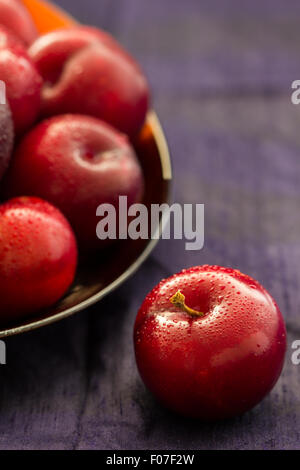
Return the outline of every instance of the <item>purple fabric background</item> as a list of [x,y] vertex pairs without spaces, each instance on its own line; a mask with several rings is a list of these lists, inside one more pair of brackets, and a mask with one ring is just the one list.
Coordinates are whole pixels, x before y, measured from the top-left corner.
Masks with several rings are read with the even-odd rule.
[[[91,309],[53,326],[7,341],[8,365],[0,368],[0,449],[299,449],[300,400],[299,396],[300,368],[291,364],[291,341],[300,338],[300,219],[299,215],[300,197],[300,108],[290,103],[290,82],[300,78],[300,5],[299,1],[183,0],[57,0],[58,4],[83,21],[101,26],[112,32],[136,57],[145,69],[153,89],[154,103],[166,131],[174,163],[174,197],[177,202],[206,203],[206,247],[201,252],[185,252],[183,241],[161,241],[150,258],[133,278],[112,295]],[[277,300],[287,322],[289,347],[284,372],[272,393],[252,411],[243,416],[224,423],[207,425],[178,418],[160,407],[144,388],[138,376],[133,355],[132,328],[137,309],[148,291],[162,278],[185,267],[205,263],[235,266],[261,281]]]

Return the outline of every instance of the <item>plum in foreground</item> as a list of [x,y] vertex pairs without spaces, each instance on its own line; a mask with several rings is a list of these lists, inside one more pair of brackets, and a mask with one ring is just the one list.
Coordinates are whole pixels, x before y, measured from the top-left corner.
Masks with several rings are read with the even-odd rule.
[[217,266],[197,266],[183,271],[163,281],[154,288],[144,301],[137,316],[134,332],[135,351],[138,368],[144,382],[149,389],[165,406],[182,415],[205,420],[218,420],[238,415],[250,409],[262,400],[274,386],[282,370],[286,346],[286,333],[283,319],[277,305],[267,291],[254,279],[236,270]]

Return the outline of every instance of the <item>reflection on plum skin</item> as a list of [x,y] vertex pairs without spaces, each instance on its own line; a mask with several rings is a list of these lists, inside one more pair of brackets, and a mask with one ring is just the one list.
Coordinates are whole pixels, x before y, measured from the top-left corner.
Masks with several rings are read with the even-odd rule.
[[[216,352],[216,354],[211,356],[210,363],[212,367],[218,367],[231,361],[235,362],[241,361],[252,353],[255,355],[262,355],[267,351],[270,346],[270,342],[266,334],[260,330],[241,339],[241,341],[235,345]],[[197,331],[193,322],[204,322],[204,319],[200,317],[195,319],[185,318],[187,316],[183,313],[178,315],[178,312],[167,311],[162,315],[156,315],[155,320],[158,323],[157,330],[154,330],[154,335],[160,338],[161,334],[159,330],[163,328],[172,334],[171,329],[181,330],[180,331],[182,335],[184,331],[189,335],[193,335],[193,325],[194,327],[194,334],[197,335]],[[222,311],[222,306],[215,306],[210,315],[214,316],[214,313]],[[176,332],[173,330],[174,338],[175,339]],[[177,349],[178,345],[174,344],[174,348]]]
[[244,358],[249,356],[249,354],[262,355],[267,351],[270,345],[270,342],[267,336],[263,332],[259,331],[254,333],[243,339],[240,343],[235,346],[231,348],[227,348],[222,351],[211,358],[211,364],[216,367],[221,366],[226,363],[230,361],[240,361]]

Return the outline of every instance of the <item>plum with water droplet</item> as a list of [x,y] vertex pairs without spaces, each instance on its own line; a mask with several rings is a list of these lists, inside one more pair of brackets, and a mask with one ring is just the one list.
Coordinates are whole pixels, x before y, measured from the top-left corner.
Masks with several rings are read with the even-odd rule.
[[127,197],[128,206],[140,201],[143,195],[144,187],[143,173],[133,148],[130,144],[128,138],[107,124],[95,118],[81,115],[62,115],[43,121],[26,134],[14,153],[10,167],[4,183],[4,192],[7,197],[20,196],[24,194],[40,197],[50,202],[60,209],[70,222],[77,236],[81,248],[85,251],[93,251],[103,247],[109,240],[101,240],[97,238],[96,228],[100,218],[96,214],[98,206],[102,204],[110,204],[118,211],[118,199],[120,195]]
[[0,80],[5,83],[6,91],[6,97],[10,107],[14,124],[15,133],[19,135],[25,132],[36,120],[40,111],[42,79],[34,64],[28,55],[25,48],[19,39],[10,32],[7,28],[0,26]]
[[163,281],[155,287],[145,299],[137,315],[134,330],[135,355],[140,374],[145,384],[161,403],[172,410],[184,416],[206,420],[220,420],[244,413],[256,405],[271,391],[280,375],[283,365],[286,347],[286,332],[283,318],[276,303],[271,296],[259,282],[235,269],[204,265],[187,269]]
[[78,26],[70,28],[57,30],[40,37],[33,43],[29,50],[29,54],[34,62],[43,78],[44,82],[42,93],[42,111],[45,116],[69,113],[81,113],[99,118],[109,123],[116,128],[132,137],[138,133],[143,125],[149,105],[149,89],[147,81],[139,66],[117,41],[104,31],[95,28],[83,26]]
[[69,224],[61,212],[49,203],[38,198],[26,197],[11,199],[0,206],[0,320],[1,324],[9,324],[20,318],[30,316],[43,309],[52,305],[62,297],[73,282],[77,263],[77,247],[75,237]]

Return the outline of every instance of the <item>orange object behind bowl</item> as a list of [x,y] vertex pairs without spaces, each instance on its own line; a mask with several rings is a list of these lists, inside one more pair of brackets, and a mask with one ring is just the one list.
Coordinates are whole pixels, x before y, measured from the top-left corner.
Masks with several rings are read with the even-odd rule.
[[24,4],[31,14],[37,27],[38,31],[42,34],[58,28],[64,27],[73,26],[77,23],[73,18],[64,12],[58,7],[41,0],[22,0],[23,5]]

